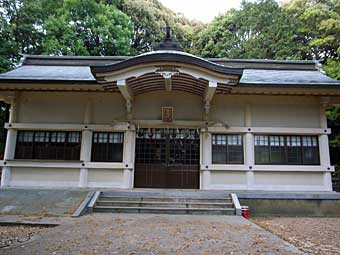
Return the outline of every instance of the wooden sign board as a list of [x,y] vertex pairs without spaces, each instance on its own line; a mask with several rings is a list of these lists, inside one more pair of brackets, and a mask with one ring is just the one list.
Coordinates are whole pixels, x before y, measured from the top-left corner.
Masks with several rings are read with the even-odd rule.
[[173,107],[162,107],[162,121],[168,123],[173,122],[173,114],[174,110]]

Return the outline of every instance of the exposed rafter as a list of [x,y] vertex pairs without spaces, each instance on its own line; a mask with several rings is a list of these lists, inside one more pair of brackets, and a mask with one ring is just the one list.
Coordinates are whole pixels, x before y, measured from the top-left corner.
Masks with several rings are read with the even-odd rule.
[[166,78],[165,81],[165,87],[167,92],[170,92],[172,89],[172,79],[170,78]]

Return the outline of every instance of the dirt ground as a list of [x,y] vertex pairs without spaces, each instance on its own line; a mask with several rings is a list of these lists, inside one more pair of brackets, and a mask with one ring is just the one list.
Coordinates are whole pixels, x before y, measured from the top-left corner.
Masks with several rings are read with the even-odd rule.
[[56,227],[44,229],[36,234],[33,240],[22,245],[0,249],[0,255],[15,254],[21,255],[26,254],[78,254],[87,255],[91,254],[144,255],[187,255],[192,254],[196,255],[255,254],[281,254],[285,255],[302,254],[297,248],[274,235],[241,217],[235,216],[156,215],[130,214],[111,214],[105,213],[88,215],[67,221]]
[[256,218],[251,220],[260,226],[292,244],[307,254],[312,254],[329,255],[340,254],[340,218],[305,218],[297,217],[299,218],[285,217],[276,217],[272,218]]
[[46,228],[42,227],[22,226],[0,226],[0,249],[9,247],[23,244],[32,240],[32,238],[43,232]]

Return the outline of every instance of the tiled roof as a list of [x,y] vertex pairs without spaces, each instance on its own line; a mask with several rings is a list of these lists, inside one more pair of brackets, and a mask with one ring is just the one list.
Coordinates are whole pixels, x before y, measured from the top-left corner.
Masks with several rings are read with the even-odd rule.
[[[172,51],[167,51],[163,53],[171,54],[204,62],[217,67],[222,66],[231,70],[244,70],[240,82],[240,86],[275,86],[279,85],[286,86],[340,86],[340,81],[332,79],[321,72],[315,61],[298,61],[290,60],[286,61],[278,60],[261,60],[219,59],[202,59],[184,52]],[[96,83],[96,79],[91,72],[91,66],[95,68],[99,66],[103,67],[110,66],[121,66],[125,61],[129,62],[139,57],[120,56],[98,57],[76,56],[42,56],[26,55],[21,66],[7,73],[0,74],[0,82],[41,81],[59,82],[57,81],[73,82]],[[159,54],[157,51],[140,55],[141,56],[149,56]]]
[[242,77],[240,81],[241,84],[266,85],[316,85],[329,84],[340,85],[340,81],[332,79],[319,71],[291,70],[263,70],[245,69],[243,73]]

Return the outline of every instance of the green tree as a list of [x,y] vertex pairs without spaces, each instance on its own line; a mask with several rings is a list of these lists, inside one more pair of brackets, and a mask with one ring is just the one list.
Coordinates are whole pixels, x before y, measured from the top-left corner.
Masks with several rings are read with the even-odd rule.
[[133,24],[133,33],[131,45],[133,52],[139,54],[137,53],[143,52],[150,51],[155,41],[160,39],[161,32],[161,28],[165,26],[165,21],[156,16],[160,12],[152,3],[148,3],[142,0],[127,0],[123,2],[121,7],[123,12],[127,14],[130,17]]
[[185,49],[189,49],[192,44],[190,33],[192,27],[200,26],[202,23],[190,21],[181,14],[178,14],[165,7],[157,0],[124,0],[119,4],[117,5],[125,14],[129,16],[133,24],[133,33],[131,45],[133,54],[138,54],[152,50],[154,45],[162,40],[164,36],[164,30],[167,25],[170,26],[174,35],[178,41]]
[[10,69],[17,60],[18,56],[18,52],[17,45],[12,39],[12,36],[10,27],[5,18],[0,15],[0,68],[0,73],[4,72]]
[[216,18],[207,28],[199,34],[195,44],[196,52],[201,52],[201,56],[208,57],[248,58],[279,59],[285,59],[290,58],[297,59],[301,58],[300,43],[297,32],[297,27],[298,21],[292,17],[278,5],[277,1],[271,0],[259,0],[261,1],[251,2],[243,1],[239,10],[232,9],[225,14]]
[[152,50],[154,45],[163,38],[166,24],[170,25],[179,42],[187,50],[191,49],[193,40],[202,23],[190,21],[181,14],[177,14],[166,8],[156,0],[53,0],[1,0],[0,5],[1,22],[0,27],[1,39],[0,59],[1,71],[5,71],[14,66],[20,60],[20,53],[27,54],[51,54],[60,55],[64,54],[79,55],[134,55]]
[[285,7],[291,15],[297,18],[301,21],[299,28],[299,32],[303,37],[304,41],[308,46],[308,53],[319,59],[324,60],[328,58],[338,58],[340,51],[340,39],[339,35],[340,31],[340,0],[293,0],[287,5]]
[[55,15],[50,15],[43,25],[46,34],[42,42],[43,52],[48,54],[63,55],[128,55],[130,52],[130,46],[132,27],[128,16],[123,13],[113,5],[108,5],[90,0],[63,0],[63,6],[57,9]]
[[58,6],[62,4],[61,0],[50,1],[48,0],[2,0],[0,3],[0,34],[1,32],[0,41],[0,63],[1,68],[0,72],[7,70],[14,66],[20,59],[20,53],[29,54],[41,54],[41,44],[44,34],[42,26],[44,21],[54,10]]
[[340,76],[340,35],[340,0],[294,0],[284,6],[290,14],[300,21],[300,26],[298,27],[299,35],[303,40],[305,45],[304,49],[306,56],[310,58],[312,57],[318,59],[324,64],[324,68],[328,75],[339,80]]

